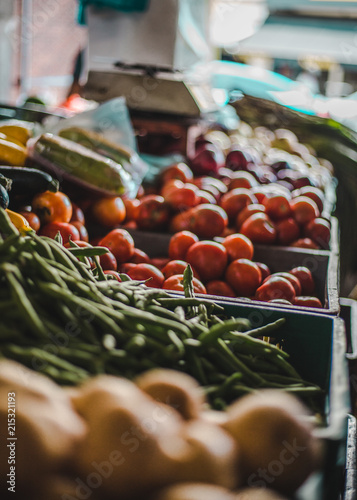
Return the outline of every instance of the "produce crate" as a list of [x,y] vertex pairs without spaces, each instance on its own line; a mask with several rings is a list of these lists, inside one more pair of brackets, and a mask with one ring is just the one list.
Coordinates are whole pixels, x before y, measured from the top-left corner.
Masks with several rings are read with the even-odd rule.
[[[298,266],[306,266],[311,270],[316,284],[316,294],[321,301],[324,309],[307,307],[284,305],[284,308],[295,310],[314,311],[325,314],[337,315],[339,312],[339,258],[338,253],[332,251],[262,245],[255,245],[255,251],[253,260],[263,262],[269,267],[272,273],[282,271],[287,271],[292,268]],[[129,231],[133,237],[136,247],[144,251],[151,257],[167,257],[170,235],[161,233],[154,233],[129,229]],[[249,299],[241,298],[230,298],[229,300],[235,303],[244,303],[251,302]],[[257,301],[253,303],[270,307],[275,307],[275,305]],[[215,300],[219,300],[223,297],[209,296]],[[337,232],[337,222],[335,228]]]
[[350,412],[350,402],[348,386],[348,370],[346,358],[346,340],[344,322],[341,318],[303,312],[289,311],[282,309],[268,309],[251,305],[232,304],[223,300],[218,303],[224,307],[227,314],[237,317],[247,317],[256,326],[268,323],[282,317],[286,318],[286,323],[277,331],[276,338],[284,338],[284,350],[290,354],[290,361],[302,377],[321,386],[326,392],[324,404],[326,420],[326,425],[318,429],[317,433],[325,442],[325,458],[323,468],[311,476],[296,494],[296,500],[335,500],[340,499],[344,489],[344,483],[350,463],[346,458],[347,452],[351,453],[353,442],[348,442],[348,416]]
[[346,355],[348,362],[350,378],[350,393],[352,410],[355,416],[357,416],[357,301],[347,298],[340,298],[341,308],[340,315],[343,319],[345,323],[347,351]]

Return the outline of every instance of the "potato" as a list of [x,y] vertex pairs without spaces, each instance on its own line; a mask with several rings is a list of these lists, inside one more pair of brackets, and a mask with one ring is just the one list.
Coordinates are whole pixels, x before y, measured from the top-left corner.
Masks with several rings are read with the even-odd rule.
[[287,500],[286,497],[281,496],[280,494],[270,489],[266,488],[246,488],[243,490],[238,491],[235,500]]
[[241,464],[240,471],[243,475],[245,483],[253,487],[269,487],[285,494],[290,494],[296,490],[316,468],[319,462],[320,452],[319,443],[313,432],[313,428],[306,416],[308,412],[304,405],[294,396],[279,391],[269,390],[263,390],[257,393],[249,395],[242,398],[228,408],[228,421],[222,425],[236,440],[241,456]]
[[171,486],[160,491],[149,500],[236,500],[236,495],[227,489],[216,485],[201,483],[182,483],[177,485]]
[[200,413],[203,409],[206,401],[202,390],[194,378],[184,373],[168,369],[154,369],[144,373],[135,379],[136,384],[145,392],[153,398],[174,408],[187,420],[198,418]]

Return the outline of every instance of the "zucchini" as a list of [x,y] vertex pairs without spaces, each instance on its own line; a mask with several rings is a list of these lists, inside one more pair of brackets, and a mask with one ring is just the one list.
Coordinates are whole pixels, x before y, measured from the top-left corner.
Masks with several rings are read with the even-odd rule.
[[132,177],[120,164],[68,139],[49,133],[44,133],[35,141],[30,150],[33,159],[40,164],[47,170],[56,174],[59,179],[63,178],[80,185],[86,188],[104,195],[111,196],[124,195],[131,187]]
[[0,185],[0,207],[4,209],[5,209],[8,207],[9,203],[9,196],[7,191],[3,185],[1,183]]
[[34,168],[7,166],[0,166],[0,175],[3,175],[11,181],[10,194],[10,207],[15,209],[23,205],[31,204],[33,197],[38,193],[46,191],[51,191],[56,192],[59,188],[59,182],[49,174],[38,169]]

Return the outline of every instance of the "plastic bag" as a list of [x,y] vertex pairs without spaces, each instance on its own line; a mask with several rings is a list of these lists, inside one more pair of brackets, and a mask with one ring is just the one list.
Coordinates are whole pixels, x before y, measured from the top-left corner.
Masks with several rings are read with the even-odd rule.
[[144,177],[149,169],[149,165],[138,155],[136,141],[129,114],[124,97],[120,97],[109,100],[95,108],[58,121],[54,123],[47,122],[44,131],[58,134],[61,130],[71,127],[78,127],[101,134],[103,138],[115,144],[123,146],[130,150],[130,170],[127,165],[124,166],[128,172],[132,177],[132,182],[129,190],[126,194],[127,197],[135,197]]

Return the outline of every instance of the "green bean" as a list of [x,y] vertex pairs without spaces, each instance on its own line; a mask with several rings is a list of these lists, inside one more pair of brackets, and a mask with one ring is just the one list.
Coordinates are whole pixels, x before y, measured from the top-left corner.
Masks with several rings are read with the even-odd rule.
[[2,209],[0,211],[0,231],[3,235],[8,236],[15,235],[19,235],[19,231],[18,230],[12,222],[6,210]]
[[8,282],[11,289],[11,294],[16,304],[20,314],[22,314],[24,319],[27,323],[30,330],[34,337],[40,339],[46,337],[47,332],[41,320],[32,305],[27,295],[22,286],[11,271],[11,267],[7,265],[7,268],[4,268],[6,278]]
[[274,322],[268,324],[261,327],[250,330],[245,332],[245,334],[252,337],[269,336],[268,334],[275,330],[279,328],[286,322],[286,318],[280,318]]
[[107,248],[99,246],[82,247],[76,246],[78,247],[69,247],[67,250],[73,255],[77,257],[88,257],[99,256],[107,254],[110,251]]
[[235,330],[243,329],[244,330],[250,327],[250,321],[244,318],[234,318],[228,320],[223,323],[216,324],[211,327],[207,332],[203,333],[199,336],[199,340],[203,343],[212,345],[214,343],[222,336],[226,333]]

